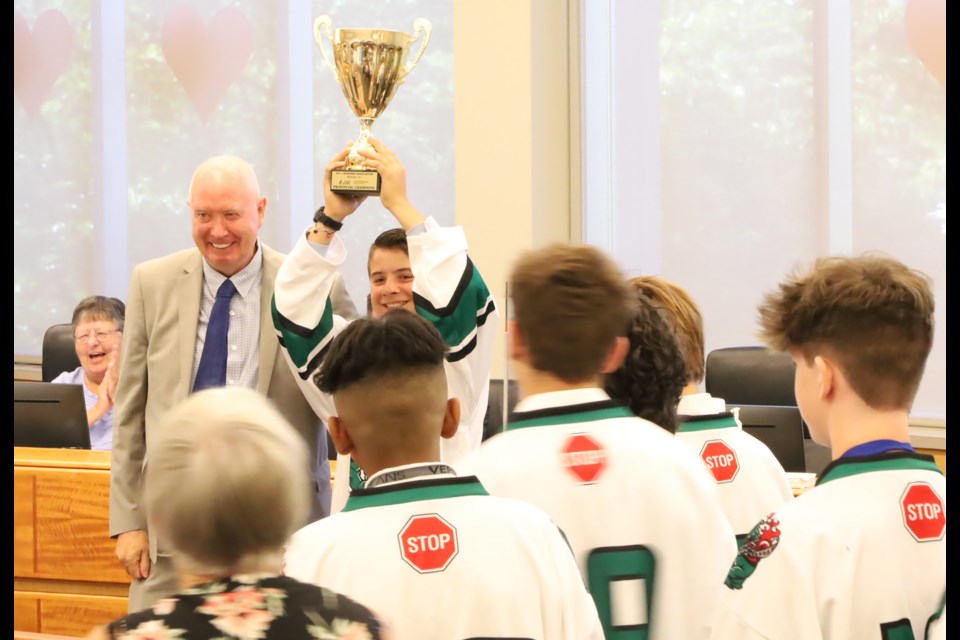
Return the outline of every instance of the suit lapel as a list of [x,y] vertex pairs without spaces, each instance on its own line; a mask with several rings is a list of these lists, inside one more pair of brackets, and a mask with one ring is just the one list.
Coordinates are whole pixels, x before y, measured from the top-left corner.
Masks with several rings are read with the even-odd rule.
[[260,245],[263,251],[263,271],[261,285],[261,292],[260,343],[258,389],[262,394],[266,395],[269,389],[278,347],[278,339],[273,328],[272,310],[272,299],[276,277],[283,259],[282,255],[266,247],[261,241]]
[[203,280],[202,259],[197,252],[186,262],[177,282],[179,349],[180,378],[177,390],[181,398],[185,398],[190,392],[190,385],[192,376],[201,301]]

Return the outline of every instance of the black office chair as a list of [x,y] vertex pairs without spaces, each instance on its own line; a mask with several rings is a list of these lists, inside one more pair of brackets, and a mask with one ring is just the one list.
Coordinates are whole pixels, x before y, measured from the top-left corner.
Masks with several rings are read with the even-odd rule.
[[70,323],[52,325],[45,332],[42,345],[41,368],[41,377],[43,382],[49,382],[65,371],[72,371],[81,365],[76,354],[73,328]]
[[790,354],[771,351],[762,346],[742,346],[716,349],[708,354],[705,365],[705,390],[712,395],[723,399],[729,404],[797,406],[794,390],[795,366]]
[[[763,346],[742,346],[716,349],[708,354],[705,365],[705,391],[725,401],[727,405],[798,406],[794,390],[795,365],[791,356],[787,353],[771,351]],[[818,473],[830,462],[830,449],[811,441],[807,425],[802,423],[806,470]]]

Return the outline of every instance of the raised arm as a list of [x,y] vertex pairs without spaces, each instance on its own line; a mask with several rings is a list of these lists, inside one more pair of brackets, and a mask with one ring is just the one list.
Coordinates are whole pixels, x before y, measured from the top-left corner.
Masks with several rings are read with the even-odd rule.
[[334,222],[313,222],[283,261],[277,276],[271,310],[274,326],[285,358],[295,375],[302,392],[316,413],[325,421],[335,412],[331,398],[320,392],[313,381],[328,346],[347,321],[334,314],[332,300],[338,280],[337,271],[347,256],[345,246],[337,236],[335,227],[353,213],[366,197],[341,196],[330,191],[330,175],[333,170],[344,166],[348,149],[343,149],[326,165],[324,178],[326,201],[323,214]]

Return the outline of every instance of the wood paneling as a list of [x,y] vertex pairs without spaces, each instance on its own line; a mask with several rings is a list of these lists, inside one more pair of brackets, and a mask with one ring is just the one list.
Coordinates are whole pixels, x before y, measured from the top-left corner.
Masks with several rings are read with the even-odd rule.
[[19,469],[15,465],[14,472],[14,557],[14,575],[30,575],[35,569],[35,533],[34,529],[35,477],[31,471]]
[[15,589],[13,603],[14,629],[20,629],[34,631],[40,628],[40,617],[39,613],[40,599],[34,596],[28,596],[24,594],[18,594]]
[[129,579],[115,558],[115,541],[109,538],[109,452],[22,448],[14,447],[14,626],[15,630],[82,637],[94,627],[126,614]]
[[49,634],[31,632],[15,630],[13,635],[14,640],[62,640],[70,638],[74,638],[74,636],[65,636]]
[[40,631],[44,633],[59,634],[71,636],[85,636],[94,626],[105,623],[127,614],[127,599],[103,596],[83,596],[60,594],[55,595],[47,594],[41,600],[40,607],[41,627]]

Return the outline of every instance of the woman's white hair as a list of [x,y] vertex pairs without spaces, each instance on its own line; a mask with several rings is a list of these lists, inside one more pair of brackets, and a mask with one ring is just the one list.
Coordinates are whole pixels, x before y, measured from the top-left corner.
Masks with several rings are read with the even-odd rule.
[[145,503],[152,527],[170,543],[180,567],[199,574],[219,575],[262,571],[279,561],[289,536],[306,522],[309,513],[311,480],[306,443],[267,398],[252,390],[240,388],[218,388],[195,393],[166,414],[157,440],[151,443],[146,472]]

